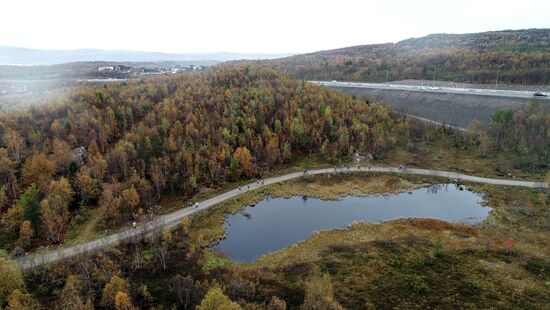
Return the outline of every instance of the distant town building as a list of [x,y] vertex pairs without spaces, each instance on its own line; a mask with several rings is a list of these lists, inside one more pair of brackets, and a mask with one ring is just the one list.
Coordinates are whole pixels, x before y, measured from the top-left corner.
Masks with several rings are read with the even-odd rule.
[[112,66],[101,66],[103,67],[99,67],[98,70],[99,72],[114,71],[114,67]]
[[121,65],[116,65],[118,66],[114,66],[114,71],[117,72],[126,73],[131,72],[133,68],[129,66]]

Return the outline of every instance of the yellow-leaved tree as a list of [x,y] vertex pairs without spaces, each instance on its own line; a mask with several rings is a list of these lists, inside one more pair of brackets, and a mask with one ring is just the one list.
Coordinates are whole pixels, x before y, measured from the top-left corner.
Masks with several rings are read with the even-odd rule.
[[117,292],[116,296],[115,297],[115,309],[118,310],[134,310],[135,308],[132,303],[130,298],[126,293],[122,292]]
[[252,156],[249,150],[245,147],[238,147],[235,152],[235,156],[238,162],[238,168],[239,166],[241,172],[245,174],[246,176],[250,176],[254,173],[253,168]]
[[15,289],[10,295],[8,299],[8,303],[7,310],[36,310],[41,309],[40,304],[35,300],[31,294],[25,293],[18,289]]
[[41,209],[43,224],[47,233],[49,240],[55,243],[60,242],[61,237],[69,221],[70,214],[68,206],[73,198],[74,192],[66,178],[62,177],[57,181],[51,181],[47,197],[42,202]]
[[209,290],[205,296],[201,303],[197,308],[197,310],[241,310],[240,305],[230,300],[227,296],[223,294],[222,290],[218,287],[214,287]]
[[101,301],[101,305],[105,307],[111,307],[115,306],[116,298],[117,294],[120,292],[127,294],[129,294],[130,286],[126,280],[119,277],[115,275],[111,278],[109,283],[107,283],[103,290],[102,300]]
[[0,305],[3,305],[7,300],[10,295],[16,290],[23,290],[25,286],[22,275],[18,267],[12,262],[8,259],[4,257],[0,257]]
[[84,310],[93,309],[93,305],[91,304],[91,300],[87,299],[89,300],[85,304],[81,295],[81,281],[79,277],[75,275],[70,275],[67,279],[66,283],[60,295],[59,304],[58,309],[63,310]]

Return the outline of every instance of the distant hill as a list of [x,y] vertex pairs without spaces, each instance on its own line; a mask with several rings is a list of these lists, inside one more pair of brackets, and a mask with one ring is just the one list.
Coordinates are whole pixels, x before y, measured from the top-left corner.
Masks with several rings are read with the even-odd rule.
[[[216,64],[219,62],[203,60],[204,61],[176,61],[154,62],[119,62],[91,61],[75,62],[51,65],[34,65],[30,66],[22,65],[0,65],[0,81],[5,80],[45,80],[68,79],[83,79],[106,78],[120,78],[139,77],[139,75],[134,73],[149,69],[160,69],[170,73],[172,68],[180,67],[193,66],[204,67]],[[118,66],[126,67],[126,71],[122,72],[118,71],[110,71],[100,72],[99,67],[110,67],[114,68]]]
[[0,65],[51,65],[72,62],[95,61],[128,62],[152,62],[175,61],[179,62],[184,61],[223,61],[239,59],[268,59],[287,56],[289,54],[254,54],[232,53],[182,54],[151,52],[129,51],[116,51],[92,49],[64,50],[44,50],[5,46],[0,46]]
[[409,79],[433,79],[462,82],[483,83],[495,83],[497,71],[499,71],[499,81],[506,83],[523,84],[548,84],[550,77],[550,29],[530,29],[526,30],[512,30],[465,34],[433,34],[425,37],[409,39],[395,43],[356,46],[299,55],[279,59],[253,62],[277,69],[300,79],[329,80],[347,80],[371,82],[380,82]]

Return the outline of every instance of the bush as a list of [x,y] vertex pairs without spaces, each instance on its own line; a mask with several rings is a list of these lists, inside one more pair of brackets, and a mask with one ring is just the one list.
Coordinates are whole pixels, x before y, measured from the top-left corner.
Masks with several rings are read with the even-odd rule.
[[81,206],[79,211],[78,212],[72,219],[70,223],[70,227],[73,228],[86,222],[90,217],[90,211],[83,206]]
[[0,305],[5,304],[8,298],[13,291],[17,290],[23,290],[25,286],[21,273],[18,267],[12,262],[5,258],[0,258]]

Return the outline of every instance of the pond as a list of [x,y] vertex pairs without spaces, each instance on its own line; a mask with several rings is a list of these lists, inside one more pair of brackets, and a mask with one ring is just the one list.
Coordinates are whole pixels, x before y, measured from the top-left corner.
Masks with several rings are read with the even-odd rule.
[[343,228],[355,221],[374,223],[400,218],[431,218],[454,222],[461,222],[469,224],[476,224],[484,220],[491,209],[481,204],[482,199],[480,195],[453,184],[438,184],[398,194],[366,196],[346,196],[339,200],[326,200],[297,196],[289,198],[277,198],[267,197],[254,206],[247,206],[242,212],[226,217],[226,237],[213,247],[216,251],[222,252],[237,262],[250,262],[267,253],[280,250],[299,241],[307,239],[313,232],[326,229]]

